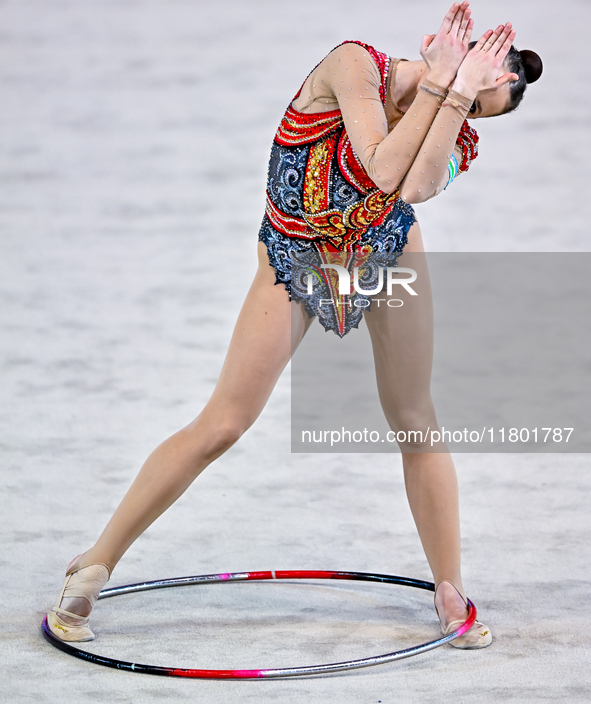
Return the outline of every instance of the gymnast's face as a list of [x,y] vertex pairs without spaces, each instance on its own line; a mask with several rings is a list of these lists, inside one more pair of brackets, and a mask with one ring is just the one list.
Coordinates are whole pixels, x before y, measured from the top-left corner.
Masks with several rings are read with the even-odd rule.
[[[467,117],[471,119],[483,117],[490,117],[503,114],[507,110],[510,100],[510,82],[498,88],[492,89],[481,92],[477,95],[471,110]],[[508,72],[504,65],[500,68],[499,77]]]
[[506,112],[509,102],[509,83],[498,88],[480,92],[476,97],[471,110],[467,117],[471,119],[483,117],[490,117],[500,115]]

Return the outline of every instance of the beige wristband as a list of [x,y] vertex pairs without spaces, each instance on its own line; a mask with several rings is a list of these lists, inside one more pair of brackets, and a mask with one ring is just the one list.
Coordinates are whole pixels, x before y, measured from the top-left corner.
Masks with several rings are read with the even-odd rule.
[[444,100],[448,94],[448,90],[432,82],[427,79],[425,79],[420,86],[423,91],[431,94],[436,96],[441,103]]
[[465,96],[457,92],[452,89],[448,93],[446,98],[445,103],[467,114],[470,110],[473,104],[473,101]]

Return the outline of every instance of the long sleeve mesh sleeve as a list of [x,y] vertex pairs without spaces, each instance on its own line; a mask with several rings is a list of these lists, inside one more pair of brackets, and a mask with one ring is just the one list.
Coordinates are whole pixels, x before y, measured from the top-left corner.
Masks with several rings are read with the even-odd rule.
[[355,154],[376,186],[386,193],[392,193],[400,186],[402,198],[410,203],[423,202],[442,192],[450,181],[450,160],[453,155],[458,166],[457,173],[465,171],[477,153],[478,137],[465,120],[470,104],[462,95],[454,94],[458,100],[446,101],[431,92],[420,89],[411,106],[390,131],[380,94],[381,78],[378,67],[367,50],[356,43],[344,43],[331,52],[308,77],[294,106],[300,112],[319,112],[340,109],[346,130]]
[[452,164],[458,164],[458,173],[466,171],[477,154],[478,137],[464,120],[472,102],[453,91],[441,107],[433,123],[413,164],[406,175],[401,185],[401,197],[409,203],[420,203],[433,197],[446,188],[450,180],[450,171],[455,171],[455,166],[450,167],[450,159]]
[[381,78],[377,66],[365,48],[352,43],[340,46],[328,55],[306,82],[305,89],[299,97],[296,109],[303,111],[313,102],[331,110],[337,102],[341,111],[345,127],[355,153],[374,183],[384,192],[391,193],[397,189],[413,163],[440,107],[441,98],[431,93],[420,90],[410,108],[390,133],[379,91]]

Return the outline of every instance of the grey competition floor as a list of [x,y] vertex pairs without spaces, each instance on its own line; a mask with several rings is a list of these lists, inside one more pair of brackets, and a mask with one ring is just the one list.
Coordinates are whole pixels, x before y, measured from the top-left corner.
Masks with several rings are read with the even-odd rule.
[[[275,1],[201,0],[3,0],[0,4],[0,151],[2,428],[0,601],[2,677],[0,700],[8,702],[364,702],[584,702],[590,700],[589,463],[586,455],[459,455],[466,587],[497,639],[485,652],[460,652],[448,647],[398,663],[335,677],[279,682],[213,682],[159,679],[109,670],[72,659],[45,644],[38,627],[57,593],[67,561],[94,541],[148,452],[196,415],[213,388],[239,307],[254,270],[256,234],[263,210],[267,152],[282,111],[311,67],[342,39],[362,39],[393,55],[417,58],[421,34],[436,30],[446,2],[322,0]],[[289,454],[289,376],[287,371],[257,425],[132,547],[113,575],[113,585],[179,575],[262,569],[341,569],[430,577],[405,499],[398,456]],[[447,251],[588,251],[589,96],[586,65],[591,6],[583,2],[538,0],[474,0],[477,31],[510,19],[518,29],[517,46],[537,49],[546,61],[546,72],[515,116],[480,123],[481,157],[472,170],[440,198],[417,209],[428,249]],[[98,605],[93,622],[100,637],[89,646],[97,652],[160,665],[245,668],[308,664],[372,655],[436,636],[438,630],[428,595],[380,585],[273,584],[210,586],[127,596]]]

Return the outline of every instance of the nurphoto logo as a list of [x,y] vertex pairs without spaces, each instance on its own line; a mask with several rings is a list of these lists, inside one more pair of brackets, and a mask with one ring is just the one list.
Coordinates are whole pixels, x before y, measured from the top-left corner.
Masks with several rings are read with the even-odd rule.
[[[384,282],[384,268],[387,270],[386,284],[388,297],[392,295],[392,290],[394,285],[400,285],[413,296],[419,295],[410,286],[417,278],[417,272],[410,268],[402,267],[380,267],[378,274],[378,282],[375,288],[370,290],[361,289],[359,282],[359,266],[353,268],[353,285],[355,292],[364,295],[375,295],[382,291]],[[332,263],[324,263],[319,266],[324,270],[329,269],[335,270],[338,275],[338,289],[339,295],[351,295],[351,275],[348,269],[344,266]],[[307,278],[307,294],[312,296],[315,277],[310,273]],[[395,279],[394,276],[401,273],[409,273],[410,277],[402,279]]]
[[[352,268],[352,283],[351,279],[351,273],[347,267],[332,263],[324,263],[319,266],[325,270],[332,270],[338,273],[338,290],[339,296],[351,296],[351,284],[355,292],[364,296],[373,296],[378,294],[383,290],[384,282],[384,268],[386,272],[386,285],[387,295],[391,297],[394,285],[402,286],[412,297],[419,294],[409,286],[417,279],[417,272],[413,269],[405,267],[379,267],[376,287],[370,289],[363,289],[360,284],[359,265]],[[366,299],[356,299],[352,301],[333,299],[325,299],[321,298],[318,305],[321,307],[325,305],[340,306],[355,306],[359,308],[365,308],[370,306],[370,301]],[[379,306],[381,302],[386,301],[389,307],[400,307],[404,305],[404,301],[400,299],[389,298],[387,299],[376,299],[375,303]],[[314,274],[308,274],[307,279],[307,292],[309,296],[313,295],[315,278]],[[398,278],[397,274],[411,274],[405,278]]]

